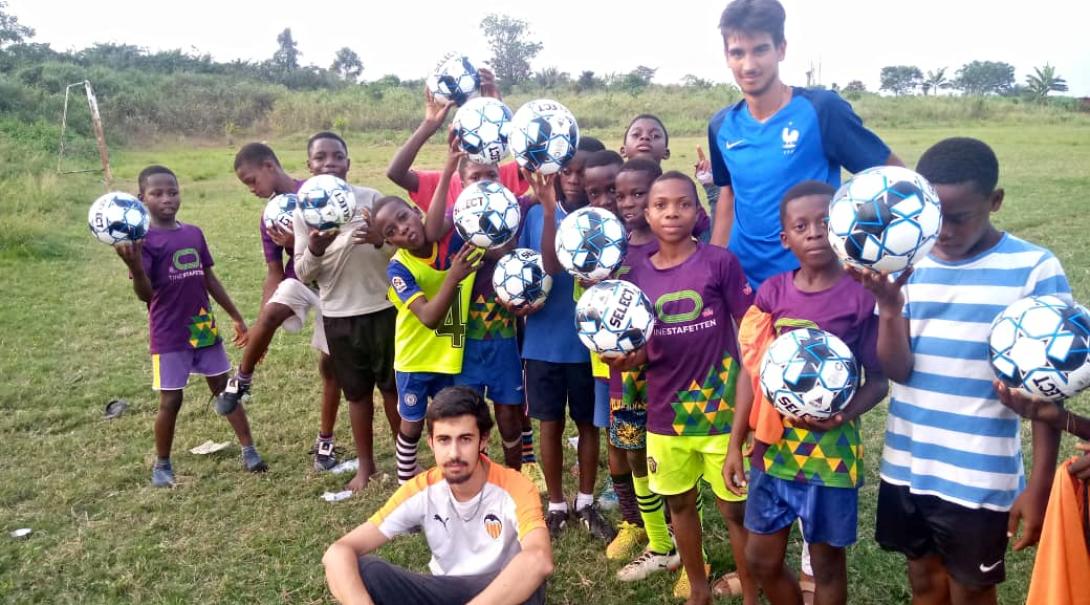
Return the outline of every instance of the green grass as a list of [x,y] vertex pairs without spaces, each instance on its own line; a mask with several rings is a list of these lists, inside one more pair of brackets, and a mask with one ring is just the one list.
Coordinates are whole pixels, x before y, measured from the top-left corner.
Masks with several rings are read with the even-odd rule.
[[[149,386],[145,311],[133,296],[123,266],[110,249],[91,240],[84,226],[86,207],[102,190],[92,175],[56,176],[50,156],[0,144],[4,156],[14,160],[0,165],[0,272],[7,286],[0,317],[0,523],[0,599],[9,602],[267,602],[328,603],[320,558],[325,546],[373,513],[394,488],[380,484],[345,502],[330,504],[318,499],[322,491],[339,489],[344,478],[314,474],[307,453],[317,427],[319,384],[308,335],[278,334],[259,373],[255,401],[248,407],[255,436],[273,471],[252,477],[239,470],[237,446],[213,456],[193,456],[186,450],[208,439],[232,440],[230,428],[210,410],[204,385],[191,385],[178,424],[174,459],[180,485],[174,490],[156,490],[147,485],[153,454],[151,428],[158,401]],[[1079,299],[1089,299],[1087,234],[1090,224],[1082,199],[1090,188],[1090,126],[1072,125],[923,128],[878,131],[909,164],[934,141],[953,134],[975,135],[995,145],[1008,198],[996,221],[1016,234],[1049,247],[1060,256]],[[256,227],[261,204],[236,182],[230,170],[232,148],[175,146],[119,152],[114,156],[118,187],[132,188],[136,173],[147,163],[164,163],[178,171],[183,189],[182,220],[200,225],[208,237],[221,279],[249,320],[256,317],[263,267]],[[612,579],[617,564],[609,564],[583,531],[569,531],[556,547],[557,571],[550,584],[550,603],[668,603],[673,577],[623,586]],[[909,600],[903,558],[880,551],[873,541],[876,476],[885,412],[879,408],[866,417],[867,481],[860,498],[860,541],[849,553],[851,603],[900,603]],[[394,193],[395,187],[381,176],[393,145],[363,145],[352,138],[353,181]],[[1033,554],[1013,554],[999,599],[1005,604],[1024,601]],[[428,556],[420,536],[387,545],[382,555],[422,570]],[[707,544],[717,569],[730,565],[723,523],[709,514]],[[669,166],[690,171],[699,138],[674,138]],[[304,174],[301,138],[275,141],[289,172]],[[118,396],[132,403],[129,412],[113,422],[100,419],[105,402]],[[385,434],[377,441],[380,468],[393,472],[392,445]],[[420,164],[438,167],[442,149],[427,147]],[[34,528],[28,540],[12,542],[5,533],[21,526]],[[351,443],[344,409],[336,431],[342,446]],[[601,132],[612,148],[617,133]],[[797,563],[797,542],[788,553]],[[1073,453],[1069,438],[1062,453]]]

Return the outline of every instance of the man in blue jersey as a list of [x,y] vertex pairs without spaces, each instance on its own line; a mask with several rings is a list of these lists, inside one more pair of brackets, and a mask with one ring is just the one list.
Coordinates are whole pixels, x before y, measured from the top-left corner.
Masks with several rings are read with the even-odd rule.
[[904,165],[877,135],[865,128],[849,104],[833,92],[788,86],[779,79],[778,66],[785,56],[784,9],[777,0],[733,0],[722,13],[720,27],[727,61],[744,99],[719,111],[711,120],[708,133],[711,165],[715,184],[721,187],[711,240],[713,244],[726,245],[735,253],[754,289],[770,276],[797,268],[799,262],[780,242],[779,202],[790,187],[805,180],[817,180],[839,187],[841,167],[854,173],[881,164]]

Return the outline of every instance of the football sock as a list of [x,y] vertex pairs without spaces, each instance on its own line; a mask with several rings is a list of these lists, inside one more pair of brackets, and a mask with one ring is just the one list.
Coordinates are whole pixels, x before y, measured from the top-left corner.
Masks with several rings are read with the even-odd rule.
[[548,512],[559,511],[564,512],[568,512],[568,505],[566,501],[556,502],[549,501],[548,506]]
[[614,491],[617,497],[622,518],[629,523],[639,526],[643,524],[633,487],[633,477],[631,473],[626,473],[621,475],[611,475]]
[[325,433],[319,432],[317,436],[317,441],[327,442],[335,440],[333,433]]
[[170,457],[157,457],[156,461],[154,466],[159,468],[170,467],[171,465],[171,461]]
[[594,498],[593,494],[587,494],[580,492],[578,492],[574,504],[574,508],[577,512],[594,503]]
[[527,429],[522,432],[522,464],[536,463],[536,458],[533,445],[533,433],[532,429]]
[[665,503],[662,497],[649,489],[649,478],[632,475],[632,482],[644,528],[648,538],[648,549],[657,553],[670,553],[674,548],[665,519]]
[[248,384],[252,382],[252,378],[253,374],[251,373],[243,373],[241,370],[236,373],[236,377],[239,382],[246,383]]
[[397,474],[399,484],[403,484],[413,478],[417,468],[417,450],[420,437],[413,439],[405,435],[399,431],[396,440],[396,452]]

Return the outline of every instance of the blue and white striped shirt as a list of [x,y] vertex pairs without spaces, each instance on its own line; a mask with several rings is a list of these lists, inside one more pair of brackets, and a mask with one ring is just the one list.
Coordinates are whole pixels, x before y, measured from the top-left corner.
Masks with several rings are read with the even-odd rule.
[[1047,250],[1005,233],[994,247],[972,258],[956,262],[941,261],[932,255],[919,262],[904,289],[914,367],[906,384],[893,383],[880,475],[885,482],[909,487],[912,493],[932,495],[966,507],[1007,511],[1025,485],[1018,416],[1000,403],[991,383],[995,376],[989,362],[988,338],[992,319],[1012,303],[1026,296],[1052,294],[1070,301],[1072,292],[1059,261]]

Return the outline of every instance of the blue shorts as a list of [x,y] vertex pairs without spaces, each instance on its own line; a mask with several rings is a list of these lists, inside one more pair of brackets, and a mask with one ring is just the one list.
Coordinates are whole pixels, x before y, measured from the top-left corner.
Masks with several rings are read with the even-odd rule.
[[822,486],[781,479],[751,468],[744,525],[747,530],[759,534],[773,534],[789,527],[797,519],[801,519],[804,538],[810,543],[825,544],[842,549],[857,542],[858,489]]
[[594,408],[593,425],[598,428],[609,428],[610,412],[609,381],[604,379],[595,378],[594,383]]
[[444,388],[454,385],[454,376],[447,374],[420,372],[395,372],[396,385],[398,396],[398,410],[402,419],[412,422],[422,421],[425,417],[428,401]]
[[464,350],[462,373],[454,377],[454,384],[472,387],[495,404],[506,405],[524,405],[522,374],[522,366],[516,338],[482,339],[467,339]]

